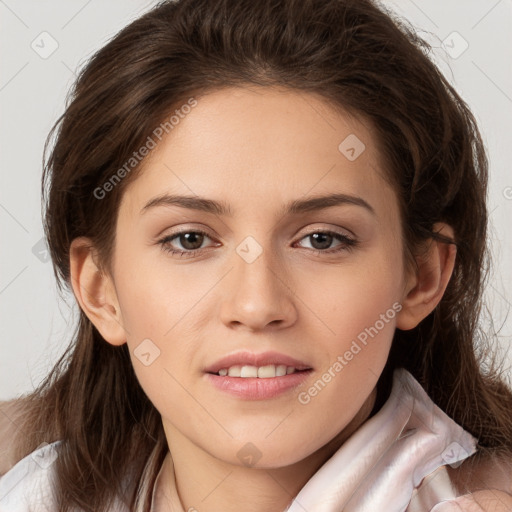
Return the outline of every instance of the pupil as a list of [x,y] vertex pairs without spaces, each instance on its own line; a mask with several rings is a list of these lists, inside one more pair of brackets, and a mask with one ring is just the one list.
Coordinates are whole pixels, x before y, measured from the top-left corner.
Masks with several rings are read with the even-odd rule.
[[[198,249],[202,244],[204,236],[199,233],[187,233],[181,236],[181,241],[183,247],[190,250]],[[198,240],[200,242],[197,244]]]
[[[312,246],[316,249],[327,249],[331,245],[333,236],[328,234],[322,233],[315,233],[309,236],[312,236],[313,240]],[[319,247],[315,245],[316,243],[317,245],[319,241]]]

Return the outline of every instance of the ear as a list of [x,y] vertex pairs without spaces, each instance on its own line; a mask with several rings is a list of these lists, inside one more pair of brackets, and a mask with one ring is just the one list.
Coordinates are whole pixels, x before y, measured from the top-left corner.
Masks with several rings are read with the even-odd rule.
[[[427,316],[432,312],[441,300],[453,272],[456,255],[456,246],[430,239],[425,252],[416,258],[417,268],[414,274],[408,277],[404,293],[405,295],[402,302],[402,310],[398,313],[396,327],[403,330],[408,330],[415,327]],[[435,223],[434,231],[454,240],[453,229],[445,223]]]
[[90,239],[84,237],[80,237],[73,240],[70,247],[70,267],[71,281],[74,294],[81,308],[97,329],[105,340],[111,344],[119,346],[126,342],[126,333],[124,328],[120,309],[114,285],[111,277],[102,271],[97,264],[96,254]]

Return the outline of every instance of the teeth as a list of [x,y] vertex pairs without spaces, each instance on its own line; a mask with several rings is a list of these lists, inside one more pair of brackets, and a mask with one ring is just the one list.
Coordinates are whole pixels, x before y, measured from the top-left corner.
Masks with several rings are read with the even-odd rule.
[[[287,373],[287,369],[286,365],[279,365],[275,367],[275,376],[285,376]],[[295,369],[294,367],[290,367],[290,373],[292,373],[296,370]]]
[[233,366],[228,369],[228,376],[233,377],[241,377],[241,367],[239,366]]
[[240,377],[258,377],[258,368],[253,366],[242,366],[241,368]]
[[294,373],[296,370],[293,366],[279,365],[269,365],[258,367],[249,365],[241,366],[235,366],[219,370],[218,375],[222,376],[239,377],[244,378],[249,377],[256,378],[270,378],[283,376]]

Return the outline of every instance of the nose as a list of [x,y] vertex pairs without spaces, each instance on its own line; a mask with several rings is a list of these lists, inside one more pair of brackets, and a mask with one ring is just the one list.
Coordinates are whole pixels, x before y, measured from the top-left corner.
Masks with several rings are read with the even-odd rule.
[[277,257],[273,257],[271,249],[263,249],[261,253],[254,261],[244,259],[242,252],[233,254],[233,263],[234,267],[227,277],[222,294],[222,301],[220,311],[221,319],[225,325],[231,328],[245,328],[252,331],[258,331],[266,329],[280,329],[290,326],[296,321],[297,315],[293,291],[288,274],[284,266],[277,261]]

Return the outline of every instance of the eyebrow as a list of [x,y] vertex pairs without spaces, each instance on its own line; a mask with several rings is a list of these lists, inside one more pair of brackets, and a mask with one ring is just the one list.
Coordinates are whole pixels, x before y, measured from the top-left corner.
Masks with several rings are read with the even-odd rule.
[[[366,201],[362,197],[351,195],[338,193],[333,194],[313,196],[306,199],[300,199],[292,200],[283,207],[282,212],[285,215],[297,214],[325,209],[341,205],[354,205],[364,208],[374,215],[376,215],[374,208]],[[161,206],[178,206],[184,208],[201,211],[217,215],[233,217],[233,211],[228,204],[223,201],[217,201],[197,196],[176,195],[164,194],[150,199],[141,210],[141,215],[150,209]]]

